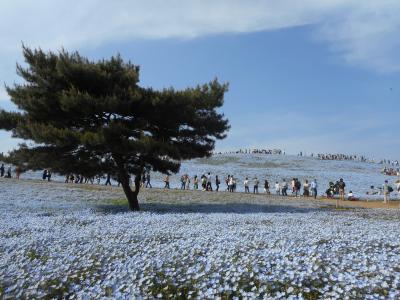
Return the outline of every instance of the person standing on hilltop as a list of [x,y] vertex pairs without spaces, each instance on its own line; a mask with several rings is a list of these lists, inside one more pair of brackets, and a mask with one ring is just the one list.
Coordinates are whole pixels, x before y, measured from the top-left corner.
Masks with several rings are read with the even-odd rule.
[[0,177],[4,177],[5,169],[4,164],[2,164],[0,168]]
[[343,178],[340,178],[340,179],[337,185],[338,187],[340,200],[343,201],[345,200],[345,187],[346,185],[344,181],[343,182]]

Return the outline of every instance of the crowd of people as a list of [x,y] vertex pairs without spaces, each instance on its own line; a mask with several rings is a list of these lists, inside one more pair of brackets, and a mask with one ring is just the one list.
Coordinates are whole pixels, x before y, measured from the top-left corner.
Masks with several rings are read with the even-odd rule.
[[[267,179],[263,180],[262,186],[264,193],[271,194],[271,188],[276,195],[286,196],[291,195],[297,197],[303,196],[316,198],[318,194],[318,184],[316,178],[310,181],[306,179],[302,182],[297,178],[293,178],[289,181],[284,179],[277,181],[272,187]],[[217,174],[213,177],[209,171],[199,177],[195,174],[192,179],[187,173],[180,176],[180,190],[189,190],[220,191],[221,179]],[[348,200],[359,200],[351,190],[345,195],[346,184],[342,178],[335,182],[331,181],[324,193],[327,198],[336,198],[343,201]],[[87,177],[77,174],[68,174],[65,178],[65,183],[80,183],[101,184],[101,180],[105,179],[104,185],[111,185],[111,179],[115,180],[119,187],[120,183],[117,178],[112,178],[110,174],[103,176]],[[400,178],[395,183],[395,190],[386,179],[382,187],[376,188],[372,185],[366,195],[383,195],[384,202],[388,203],[390,199],[390,193],[396,190],[400,195]],[[258,194],[261,181],[256,177],[251,178],[245,177],[243,181],[244,193],[251,193]],[[233,193],[237,191],[240,184],[239,179],[233,175],[228,174],[224,179],[226,187],[226,191]],[[152,188],[150,170],[146,169],[141,176],[140,185],[144,188]],[[5,167],[2,163],[0,169],[0,177],[8,178],[12,177],[12,166]],[[52,174],[49,169],[45,169],[42,174],[42,180],[51,181]],[[164,176],[164,188],[170,189],[170,175]],[[15,167],[15,177],[19,179],[21,172],[21,167]],[[382,174],[391,175],[391,168],[384,168]],[[397,168],[395,175],[400,176]]]
[[385,164],[395,167],[397,166],[397,168],[400,164],[398,160],[383,159],[385,160],[381,160],[380,163],[381,164]]
[[384,167],[381,172],[382,174],[390,176],[400,176],[400,168],[394,168],[388,167]]
[[[8,165],[7,172],[4,164],[1,164],[0,169],[0,177],[8,178],[12,178],[12,167]],[[21,168],[17,166],[15,169],[16,179],[19,179],[20,177],[21,172],[22,174],[22,170]]]
[[222,152],[215,152],[214,154],[257,154],[261,154],[280,155],[285,154],[285,151],[284,151],[280,149],[241,149],[237,150],[234,150]]
[[368,160],[365,156],[361,155],[356,155],[338,154],[318,154],[315,156],[319,159],[324,160],[349,160],[356,161],[367,162]]

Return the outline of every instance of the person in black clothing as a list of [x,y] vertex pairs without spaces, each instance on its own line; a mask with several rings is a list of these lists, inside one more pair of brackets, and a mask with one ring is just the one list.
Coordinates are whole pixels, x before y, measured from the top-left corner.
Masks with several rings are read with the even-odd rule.
[[218,176],[217,174],[215,180],[216,188],[216,192],[218,192],[220,183],[220,181],[218,177]]
[[257,193],[258,195],[258,189],[259,181],[257,177],[255,177],[254,180],[253,193],[255,194]]
[[296,196],[300,195],[301,184],[299,180],[298,179],[297,177],[295,180],[295,196],[298,197]]
[[282,185],[281,192],[282,196],[287,196],[287,193],[288,185],[285,179],[284,179],[282,183]]
[[3,177],[5,172],[5,168],[3,163],[0,168],[0,177]]
[[269,184],[268,180],[265,180],[264,185],[264,191],[265,193],[270,194],[269,185]]
[[150,181],[151,177],[150,176],[150,172],[147,172],[146,179],[146,186],[144,187],[148,188],[146,187],[152,188],[151,182]]
[[45,169],[42,174],[42,179],[45,180],[46,180],[47,176],[47,169]]
[[9,166],[7,170],[7,173],[6,178],[12,178],[11,173],[11,166]]
[[105,184],[106,186],[109,185],[111,186],[111,176],[108,172]]
[[345,185],[346,187],[345,183],[341,177],[338,183],[338,188],[339,192],[340,200],[344,201],[345,199]]

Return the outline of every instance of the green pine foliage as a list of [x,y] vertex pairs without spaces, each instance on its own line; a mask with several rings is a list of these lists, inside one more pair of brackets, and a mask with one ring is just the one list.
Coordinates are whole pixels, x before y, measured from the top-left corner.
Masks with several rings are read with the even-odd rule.
[[138,180],[134,180],[136,187],[133,192],[127,185],[129,175],[139,177],[145,167],[150,166],[152,170],[166,173],[179,172],[180,160],[209,156],[214,148],[215,140],[225,138],[229,128],[228,121],[217,109],[223,105],[224,95],[227,90],[227,84],[222,84],[215,80],[210,83],[179,91],[172,88],[156,90],[139,86],[139,67],[130,62],[126,62],[118,55],[107,60],[91,61],[77,53],[69,53],[63,50],[57,53],[33,50],[23,46],[23,53],[27,67],[17,66],[17,74],[24,79],[24,83],[6,87],[12,101],[17,105],[19,112],[0,111],[0,129],[12,131],[13,137],[27,140],[28,143],[9,153],[8,160],[29,169],[38,169],[49,168],[62,174],[77,173],[87,176],[93,176],[99,174],[110,174],[121,181],[132,209],[138,209],[137,196],[139,189]]

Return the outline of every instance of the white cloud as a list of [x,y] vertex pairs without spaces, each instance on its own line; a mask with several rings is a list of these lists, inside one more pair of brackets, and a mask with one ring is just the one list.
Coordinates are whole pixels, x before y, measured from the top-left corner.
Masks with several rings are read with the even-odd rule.
[[[142,38],[192,38],[212,34],[250,32],[266,30],[273,30],[309,24],[314,24],[317,38],[329,43],[334,51],[338,53],[347,62],[383,72],[400,70],[399,46],[400,41],[397,37],[400,33],[400,1],[396,0],[327,0],[323,1],[317,0],[282,0],[278,1],[264,0],[150,0],[144,1],[122,0],[116,1],[84,0],[73,2],[65,0],[56,1],[48,0],[3,0],[0,4],[0,69],[12,67],[10,72],[14,72],[14,62],[19,59],[21,41],[32,47],[40,46],[45,49],[58,49],[62,46],[75,49],[94,46],[112,41]],[[8,75],[8,71],[1,71],[0,76]]]

